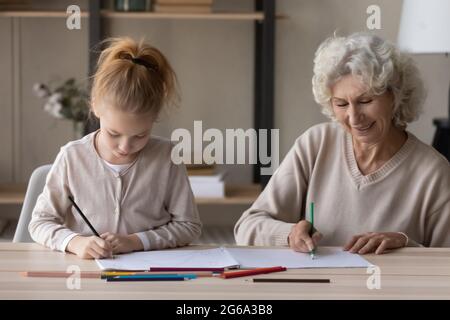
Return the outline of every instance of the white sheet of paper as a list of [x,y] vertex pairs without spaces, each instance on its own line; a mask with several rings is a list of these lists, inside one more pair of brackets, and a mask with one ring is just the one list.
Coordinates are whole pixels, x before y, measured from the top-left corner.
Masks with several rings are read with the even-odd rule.
[[223,248],[217,248],[213,249],[191,250],[165,250],[138,252],[118,255],[113,259],[96,259],[98,266],[103,270],[148,270],[152,267],[197,268],[223,268],[237,266],[238,262]]
[[296,252],[291,249],[280,249],[236,248],[227,248],[231,255],[238,261],[242,268],[253,268],[279,266],[283,266],[287,268],[341,268],[368,267],[373,265],[357,254],[352,254],[339,248],[333,248],[319,247],[316,252],[314,261],[308,253],[302,253]]

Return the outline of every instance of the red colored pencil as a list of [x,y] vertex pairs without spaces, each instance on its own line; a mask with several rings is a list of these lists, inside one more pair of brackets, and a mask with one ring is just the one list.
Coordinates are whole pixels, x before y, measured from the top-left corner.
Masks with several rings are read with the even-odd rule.
[[275,272],[286,271],[286,267],[277,266],[275,267],[263,268],[259,268],[248,270],[233,271],[227,272],[223,272],[220,276],[220,277],[225,279],[253,275],[263,274]]
[[187,267],[150,267],[150,272],[157,271],[161,272],[161,271],[165,272],[169,271],[178,271],[182,272],[197,271],[203,271],[218,272],[222,272],[226,270],[225,268],[205,268],[199,267],[195,268]]

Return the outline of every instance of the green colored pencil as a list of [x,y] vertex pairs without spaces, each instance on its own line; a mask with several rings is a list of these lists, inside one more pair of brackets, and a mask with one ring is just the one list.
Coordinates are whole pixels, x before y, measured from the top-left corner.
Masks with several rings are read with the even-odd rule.
[[[314,202],[311,202],[310,207],[310,214],[311,222],[310,237],[312,237],[314,230]],[[315,248],[312,248],[314,249],[309,252],[311,259],[314,259],[315,257]]]

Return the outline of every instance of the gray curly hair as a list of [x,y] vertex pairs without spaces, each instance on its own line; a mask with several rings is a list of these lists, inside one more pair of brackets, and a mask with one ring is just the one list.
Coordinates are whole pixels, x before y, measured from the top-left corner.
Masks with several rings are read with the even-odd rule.
[[418,70],[412,58],[401,52],[391,43],[375,35],[364,33],[355,33],[345,37],[334,36],[327,39],[320,45],[316,52],[314,62],[314,74],[312,80],[312,87],[315,101],[323,107],[321,112],[333,120],[335,119],[331,104],[331,87],[342,77],[349,74],[358,76],[370,90],[372,94],[379,95],[390,89],[394,98],[394,126],[404,127],[419,117],[426,94],[425,89]]

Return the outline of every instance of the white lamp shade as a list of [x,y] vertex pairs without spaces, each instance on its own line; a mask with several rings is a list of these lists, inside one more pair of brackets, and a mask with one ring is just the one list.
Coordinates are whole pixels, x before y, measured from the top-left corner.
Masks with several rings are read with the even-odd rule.
[[450,0],[404,0],[403,3],[398,40],[398,47],[403,51],[414,53],[450,53]]

